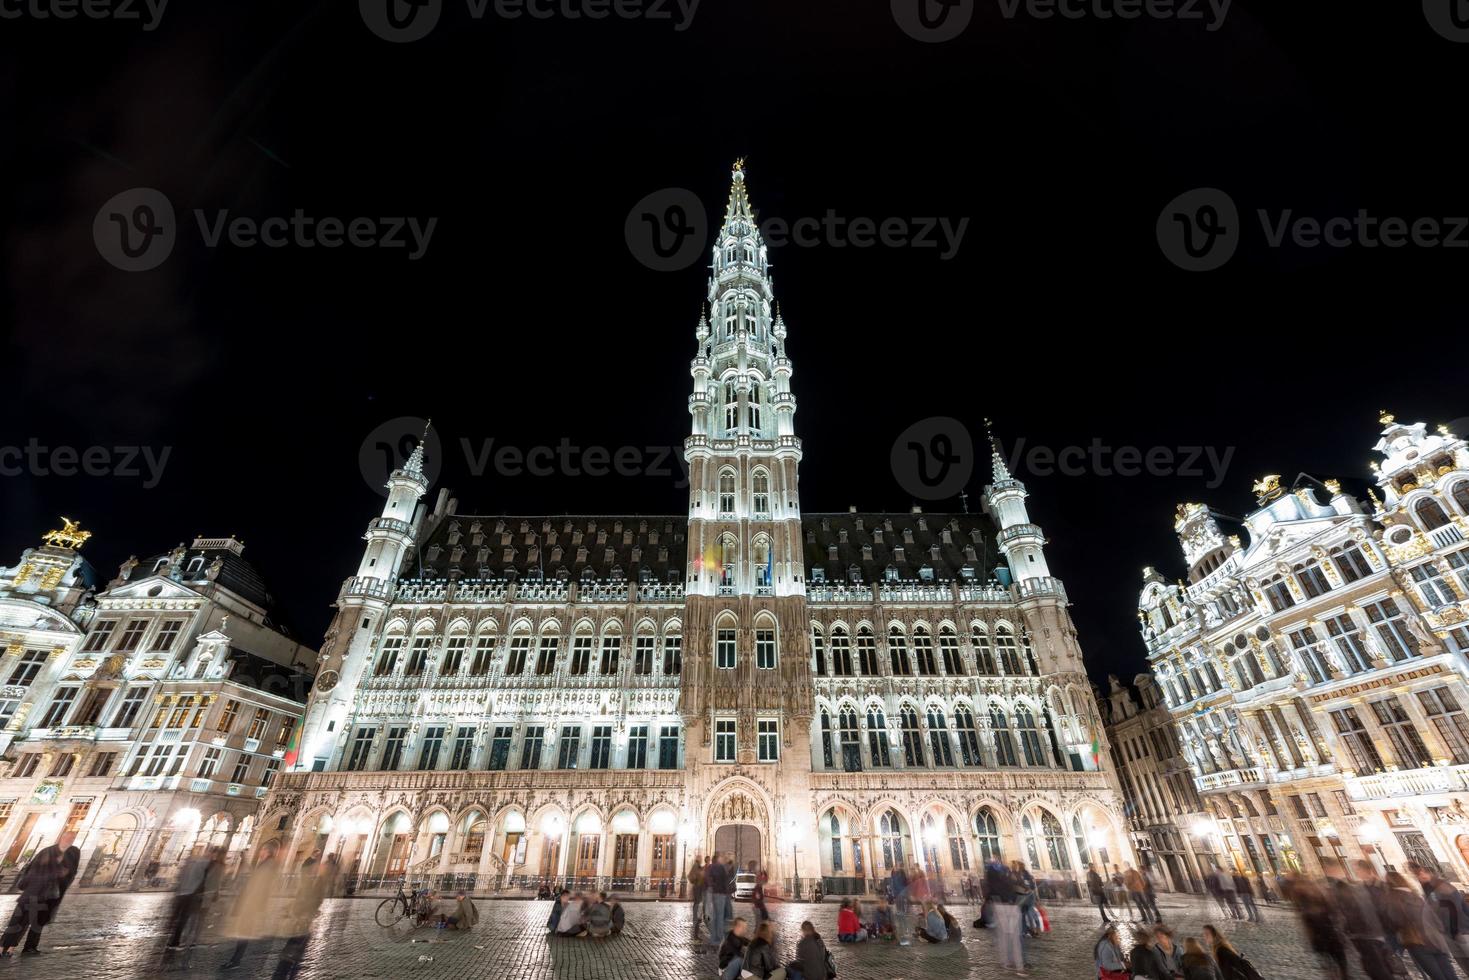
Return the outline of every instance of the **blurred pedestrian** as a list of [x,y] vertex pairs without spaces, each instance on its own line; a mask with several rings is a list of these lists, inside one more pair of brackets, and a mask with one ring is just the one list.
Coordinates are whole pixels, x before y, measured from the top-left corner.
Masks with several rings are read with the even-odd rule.
[[1103,880],[1094,865],[1088,868],[1087,879],[1087,887],[1090,900],[1097,908],[1104,924],[1112,921],[1107,913],[1108,903]]
[[1237,893],[1249,921],[1258,922],[1260,917],[1256,903],[1252,884],[1249,878],[1237,870],[1232,877],[1232,881],[1235,893]]
[[695,855],[692,864],[687,873],[687,878],[692,892],[691,913],[691,940],[698,941],[701,937],[701,928],[704,916],[705,894],[705,880],[702,859],[699,855]]
[[1320,883],[1299,877],[1293,884],[1291,897],[1312,950],[1321,958],[1324,967],[1331,980],[1345,980],[1348,968],[1344,937],[1336,923],[1334,904]]
[[1184,940],[1183,956],[1181,960],[1184,980],[1224,980],[1214,959],[1204,949],[1198,940],[1191,937]]
[[1427,901],[1438,911],[1442,928],[1449,944],[1451,953],[1465,969],[1469,972],[1469,908],[1462,893],[1438,874],[1437,870],[1417,863],[1409,863],[1409,869],[1420,885]]
[[55,843],[37,851],[17,878],[13,886],[20,894],[9,921],[0,940],[0,956],[9,956],[24,934],[23,955],[38,954],[42,929],[53,920],[64,896],[76,874],[80,863],[80,850],[74,845],[75,833],[69,830],[62,830]]
[[1455,973],[1448,940],[1436,909],[1426,902],[1419,889],[1396,871],[1387,873],[1389,919],[1399,941],[1428,980],[1455,980]]
[[182,948],[186,932],[190,933],[190,946],[193,935],[197,935],[197,924],[204,910],[217,894],[223,871],[220,847],[211,847],[187,862],[180,873],[171,910],[171,928],[167,948],[176,950]]
[[1136,868],[1130,865],[1123,876],[1123,880],[1128,897],[1135,907],[1140,918],[1145,922],[1151,921],[1151,914],[1145,895],[1145,884],[1142,876]]
[[1161,924],[1155,924],[1151,931],[1154,939],[1154,946],[1168,973],[1175,978],[1183,976],[1182,957],[1182,950],[1174,941],[1172,928]]
[[275,851],[267,851],[248,873],[244,885],[238,893],[231,913],[221,934],[236,941],[231,957],[220,969],[228,970],[239,966],[249,946],[253,943],[274,938],[278,933],[270,908],[279,886],[280,868]]
[[1392,980],[1398,971],[1393,969],[1393,960],[1398,957],[1386,940],[1387,929],[1378,911],[1378,900],[1371,887],[1377,881],[1376,870],[1366,861],[1357,862],[1358,882],[1348,879],[1344,865],[1338,861],[1330,861],[1325,867],[1331,900],[1340,917],[1344,933],[1348,941],[1357,952],[1364,972],[1370,980]]
[[907,874],[901,864],[895,863],[890,874],[887,887],[892,905],[892,916],[894,931],[900,945],[910,945],[912,941],[909,913],[909,904],[910,900]]
[[1204,938],[1213,956],[1223,980],[1263,980],[1258,971],[1216,927],[1209,925],[1203,927]]
[[281,923],[281,930],[286,937],[273,976],[273,980],[293,980],[299,971],[308,948],[313,924],[323,902],[335,892],[337,881],[337,856],[333,854],[327,858],[303,865],[296,892]]

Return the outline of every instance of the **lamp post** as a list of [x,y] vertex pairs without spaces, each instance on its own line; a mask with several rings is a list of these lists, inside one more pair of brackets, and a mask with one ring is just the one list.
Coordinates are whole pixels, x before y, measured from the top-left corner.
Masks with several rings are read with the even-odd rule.
[[795,819],[791,819],[787,826],[787,835],[792,847],[793,899],[799,899],[801,888],[801,880],[799,875],[798,854],[798,844],[802,836],[800,827]]
[[679,825],[678,832],[679,848],[680,852],[678,868],[679,879],[678,896],[680,901],[685,900],[688,881],[688,873],[685,869],[685,862],[687,855],[687,844],[692,834],[691,827],[686,819]]

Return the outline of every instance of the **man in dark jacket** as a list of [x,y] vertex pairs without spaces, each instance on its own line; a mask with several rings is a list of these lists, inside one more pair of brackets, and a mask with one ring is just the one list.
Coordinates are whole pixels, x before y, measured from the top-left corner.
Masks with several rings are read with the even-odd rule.
[[721,971],[721,980],[737,980],[743,968],[745,952],[750,943],[747,922],[743,917],[738,917],[733,920],[731,929],[724,939],[718,950],[718,964]]
[[1111,921],[1106,910],[1108,904],[1103,881],[1095,866],[1091,866],[1087,874],[1087,887],[1091,902],[1097,906],[1103,923]]
[[703,921],[706,889],[705,874],[701,856],[696,855],[687,876],[692,892],[691,914],[692,922],[692,939],[698,941],[701,937],[701,925]]
[[732,913],[733,876],[728,865],[719,860],[717,855],[705,870],[705,886],[710,908],[710,928],[709,943],[716,946],[723,941]]
[[80,851],[73,843],[75,836],[73,831],[62,831],[55,844],[42,849],[35,854],[15,883],[21,894],[0,942],[0,955],[8,955],[24,933],[23,954],[37,954],[41,931],[54,917],[79,867]]

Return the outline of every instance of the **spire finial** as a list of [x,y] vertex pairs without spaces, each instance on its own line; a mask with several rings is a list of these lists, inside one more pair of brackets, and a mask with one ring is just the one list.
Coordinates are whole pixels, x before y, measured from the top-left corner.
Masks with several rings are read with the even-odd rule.
[[742,155],[734,161],[732,172],[738,175],[743,175],[745,167],[745,159]]
[[1395,416],[1384,409],[1380,413],[1378,422],[1384,426],[1388,426],[1393,424],[1395,420]]
[[1012,477],[1000,451],[999,443],[993,432],[993,423],[988,417],[984,421],[987,439],[990,443],[992,459],[992,472],[995,482],[1011,481]]
[[420,476],[424,475],[424,464],[425,460],[424,451],[432,424],[431,418],[426,421],[423,435],[404,465],[404,471],[410,474]]

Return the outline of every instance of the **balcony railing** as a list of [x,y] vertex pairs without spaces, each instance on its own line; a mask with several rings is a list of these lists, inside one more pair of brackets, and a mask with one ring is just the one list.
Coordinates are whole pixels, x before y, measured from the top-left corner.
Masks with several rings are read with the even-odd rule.
[[1452,523],[1427,531],[1428,535],[1438,549],[1445,548],[1464,541],[1464,536],[1460,528]]
[[373,577],[354,576],[347,579],[344,583],[339,593],[339,599],[353,597],[363,597],[384,599],[388,598],[390,591],[389,583],[385,580]]
[[1345,781],[1350,798],[1362,800],[1385,799],[1410,796],[1432,795],[1469,790],[1469,764],[1384,772],[1350,778]]
[[1242,785],[1263,783],[1265,779],[1262,767],[1254,766],[1245,768],[1225,770],[1202,775],[1196,780],[1201,793]]

